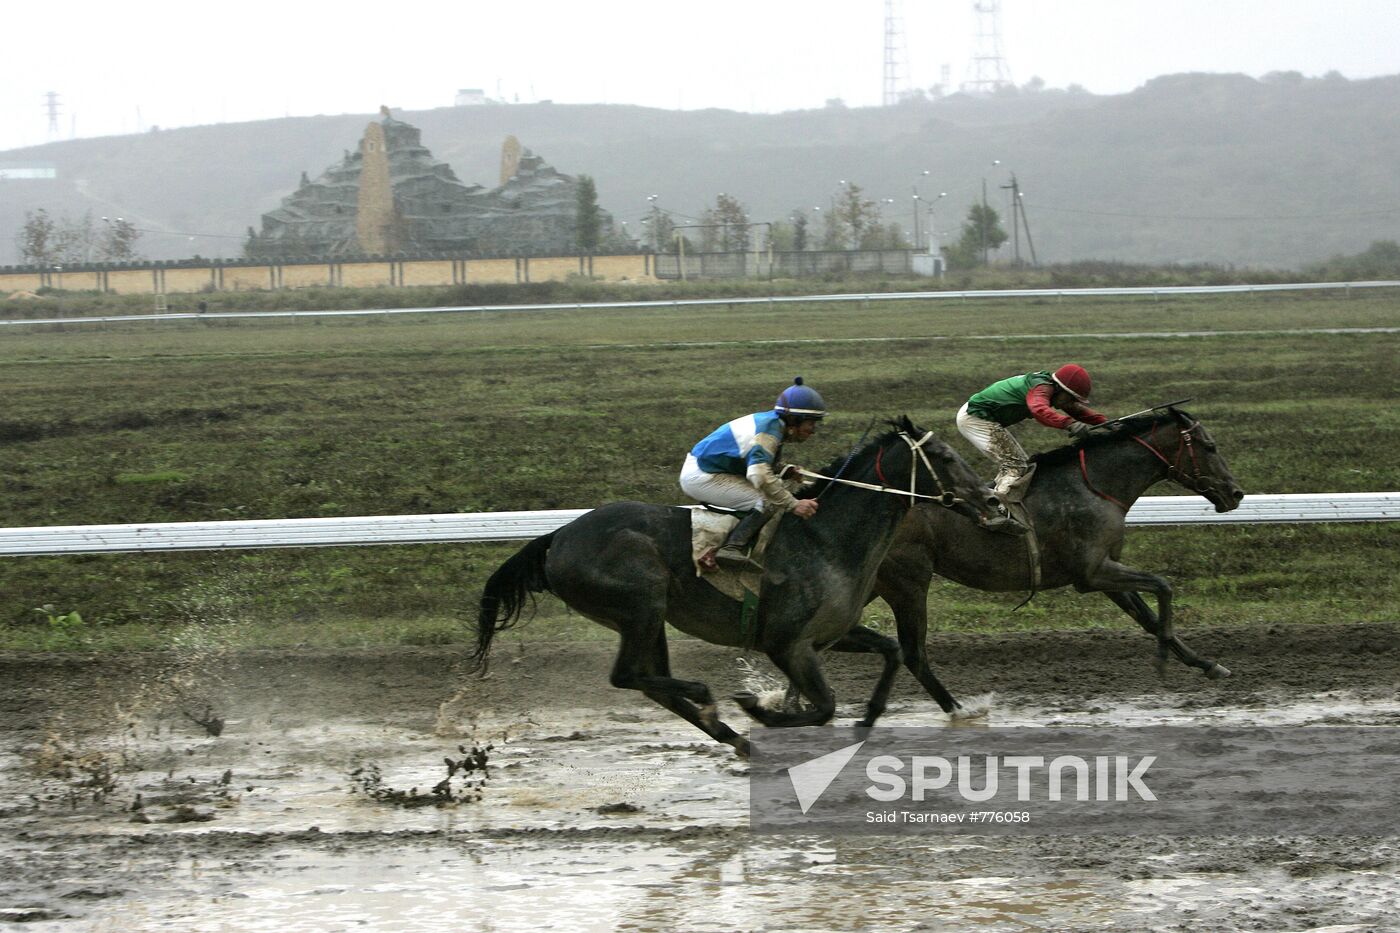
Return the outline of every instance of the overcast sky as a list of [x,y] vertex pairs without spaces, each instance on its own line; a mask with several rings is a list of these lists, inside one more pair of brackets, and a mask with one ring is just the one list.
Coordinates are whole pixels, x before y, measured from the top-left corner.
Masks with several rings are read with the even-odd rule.
[[[257,0],[205,5],[148,0],[47,4],[13,0],[2,17],[7,38],[0,65],[0,150],[70,138],[293,115],[376,112],[380,104],[411,110],[450,105],[458,88],[477,88],[506,100],[627,103],[680,110],[710,107],[769,112],[817,107],[836,96],[852,106],[879,105],[883,88],[884,0],[712,0],[700,5],[644,0],[499,0],[370,5],[313,0]],[[1000,27],[1004,60],[1016,85],[1038,77],[1051,87],[1081,86],[1098,94],[1125,93],[1158,75],[1191,71],[1262,73],[1292,70],[1314,77],[1334,70],[1352,79],[1400,73],[1400,0],[1001,0]],[[925,88],[939,82],[945,65],[954,85],[966,79],[977,42],[973,0],[897,0],[903,23],[906,85]],[[51,136],[45,94],[59,94],[58,135]]]

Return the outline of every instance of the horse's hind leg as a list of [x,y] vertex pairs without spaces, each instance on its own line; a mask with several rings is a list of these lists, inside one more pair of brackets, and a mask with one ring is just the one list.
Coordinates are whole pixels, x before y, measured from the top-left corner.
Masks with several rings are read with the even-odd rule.
[[702,710],[686,699],[674,695],[644,689],[644,694],[659,704],[692,724],[717,741],[730,745],[741,756],[747,758],[750,753],[750,744],[747,738],[737,733],[717,717],[713,706]]
[[868,704],[865,718],[856,723],[857,727],[870,728],[885,710],[894,679],[901,665],[902,655],[898,642],[864,626],[857,626],[830,647],[834,650],[844,652],[877,653],[883,656],[883,668]]
[[742,755],[748,755],[748,741],[718,719],[715,702],[708,686],[702,682],[681,680],[670,676],[669,662],[664,625],[657,623],[622,628],[620,649],[610,679],[613,686],[625,689],[635,689],[687,721],[716,740],[732,746]]
[[809,709],[797,712],[787,712],[765,709],[751,693],[738,694],[734,698],[749,715],[764,725],[776,728],[815,725],[822,725],[829,721],[835,712],[835,698],[821,670],[818,654],[809,643],[790,644],[782,652],[770,652],[769,657],[811,705]]
[[[1105,595],[1141,625],[1147,632],[1155,637],[1159,635],[1158,619],[1140,595],[1135,592],[1105,592]],[[1167,642],[1169,649],[1183,664],[1200,669],[1206,676],[1216,679],[1229,676],[1231,671],[1217,662],[1197,655],[1173,634]]]

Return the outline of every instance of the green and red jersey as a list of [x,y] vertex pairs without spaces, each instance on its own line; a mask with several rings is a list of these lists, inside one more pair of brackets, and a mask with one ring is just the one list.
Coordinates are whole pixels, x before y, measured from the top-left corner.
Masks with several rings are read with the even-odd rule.
[[1007,427],[1033,416],[1039,423],[1062,430],[1075,420],[1090,424],[1100,424],[1108,420],[1105,416],[1072,399],[1062,408],[1068,415],[1059,413],[1051,403],[1057,385],[1049,372],[1037,371],[1007,378],[994,383],[971,397],[967,403],[968,413]]

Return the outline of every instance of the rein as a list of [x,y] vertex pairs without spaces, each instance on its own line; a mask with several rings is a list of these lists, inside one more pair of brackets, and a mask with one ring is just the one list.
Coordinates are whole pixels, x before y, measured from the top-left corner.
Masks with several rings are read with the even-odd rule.
[[[1146,449],[1167,467],[1167,477],[1202,495],[1216,484],[1203,475],[1191,435],[1200,422],[1194,421],[1178,431],[1179,439],[1174,458],[1170,460],[1155,447],[1157,425],[1153,425],[1151,432],[1152,444],[1135,435],[1130,436],[1132,440]],[[1130,506],[1094,487],[1088,476],[1085,448],[1080,448],[1078,458],[1082,477],[1087,488],[1096,495],[1118,506],[1127,512]],[[1189,456],[1192,472],[1190,476],[1181,468],[1181,464]]]
[[[901,430],[899,435],[919,458],[911,458],[911,472],[909,488],[905,489],[890,486],[883,473],[881,462],[883,447],[876,453],[876,474],[882,483],[875,484],[829,476],[804,469],[797,469],[798,474],[808,478],[826,480],[831,483],[837,483],[871,491],[909,497],[911,508],[915,499],[927,499],[948,507],[962,501],[946,489],[923,448],[923,444],[933,437],[933,432],[929,431],[917,441]],[[919,459],[923,462],[940,491],[939,495],[928,495],[915,492],[917,480],[917,470]]]

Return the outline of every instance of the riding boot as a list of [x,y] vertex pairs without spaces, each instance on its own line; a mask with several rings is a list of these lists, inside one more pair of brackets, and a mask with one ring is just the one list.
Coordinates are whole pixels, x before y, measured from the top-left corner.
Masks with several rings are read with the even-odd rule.
[[999,515],[984,521],[984,528],[989,531],[1017,535],[1026,534],[1030,529],[1013,515],[1008,504],[1012,488],[1024,474],[1025,470],[1003,466],[993,484],[993,492],[998,501]]
[[759,533],[775,512],[768,510],[755,510],[747,513],[730,533],[723,546],[714,554],[714,558],[720,567],[727,570],[756,573],[763,573],[763,567],[749,556]]

